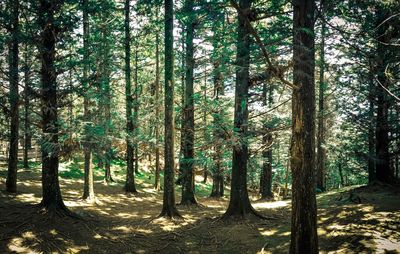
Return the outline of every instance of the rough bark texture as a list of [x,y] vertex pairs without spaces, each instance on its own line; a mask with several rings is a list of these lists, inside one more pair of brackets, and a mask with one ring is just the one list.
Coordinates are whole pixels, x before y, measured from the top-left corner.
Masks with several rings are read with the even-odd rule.
[[155,146],[155,157],[156,161],[155,166],[155,188],[157,191],[160,190],[160,148],[159,146],[160,132],[158,124],[158,120],[160,116],[159,94],[160,86],[160,78],[159,57],[159,35],[157,32],[156,37],[156,70],[155,91],[155,107],[156,119],[157,123],[155,127],[155,137],[156,141]]
[[42,66],[40,72],[41,76],[42,92],[41,100],[42,100],[41,110],[42,116],[42,127],[43,135],[41,147],[42,157],[42,186],[43,198],[40,205],[44,210],[68,211],[63,202],[58,177],[59,156],[60,148],[58,141],[58,125],[57,102],[57,89],[56,78],[55,59],[56,49],[55,49],[57,30],[54,18],[55,14],[59,9],[61,5],[59,1],[40,0],[39,3],[39,23],[41,30],[41,36],[39,49]]
[[127,145],[126,149],[127,163],[127,170],[125,186],[125,191],[130,192],[136,192],[135,180],[134,163],[134,146],[132,140],[134,128],[133,118],[132,111],[133,102],[131,82],[131,72],[130,55],[131,51],[130,42],[130,0],[125,0],[125,21],[124,25],[125,33],[125,84],[126,106],[126,119],[127,123],[126,127],[128,135],[126,141]]
[[370,62],[369,87],[369,95],[368,93],[369,106],[368,119],[369,117],[368,136],[368,182],[369,184],[375,181],[376,180],[375,167],[375,137],[374,132],[375,116],[374,118],[375,91],[373,73],[372,67]]
[[307,0],[303,1],[294,1],[293,36],[293,72],[294,83],[300,88],[293,90],[292,101],[292,135],[291,150],[292,186],[292,205],[291,236],[290,253],[318,253],[317,220],[317,211],[315,191],[315,127],[314,123],[315,107],[315,97],[314,74],[315,65],[314,40],[314,0]]
[[[247,171],[248,149],[247,137],[248,127],[248,95],[250,52],[250,37],[249,28],[246,22],[247,17],[238,14],[237,45],[237,53],[236,62],[237,66],[236,75],[235,100],[234,123],[234,128],[236,141],[233,148],[232,171],[230,198],[229,206],[222,219],[227,219],[234,217],[241,219],[245,218],[246,215],[251,214],[258,215],[250,203],[247,187]],[[239,3],[239,7],[243,10],[249,10],[252,2],[248,0],[241,0]]]
[[29,94],[30,84],[30,74],[29,59],[28,44],[25,44],[25,50],[24,57],[25,61],[24,66],[24,89],[23,93],[24,99],[24,146],[23,167],[26,169],[30,168],[29,167],[29,151],[31,148],[31,141],[30,120],[29,114],[30,106],[30,101],[29,103],[30,98]]
[[389,106],[390,108],[388,95],[384,88],[387,89],[390,83],[385,73],[390,57],[387,46],[390,42],[391,37],[393,32],[388,31],[390,23],[384,21],[388,19],[390,16],[388,12],[384,10],[377,10],[377,24],[379,27],[376,38],[380,41],[377,45],[377,80],[379,83],[376,90],[377,98],[377,111],[375,135],[376,155],[376,179],[381,182],[390,183],[393,181],[393,173],[390,168],[389,139]]
[[194,91],[193,87],[194,79],[193,75],[194,65],[194,51],[193,44],[195,20],[193,11],[194,0],[186,0],[185,5],[185,13],[187,13],[186,28],[186,49],[185,60],[186,64],[185,75],[185,83],[184,118],[182,129],[183,133],[183,159],[181,164],[182,166],[182,196],[180,204],[185,205],[197,204],[197,202],[194,193],[194,130]]
[[19,133],[19,98],[18,85],[19,81],[18,74],[18,65],[19,59],[18,55],[19,51],[19,18],[18,20],[19,12],[19,0],[11,0],[8,2],[11,18],[10,29],[11,39],[9,47],[9,80],[10,88],[9,92],[10,110],[10,117],[11,121],[10,126],[9,149],[8,172],[6,182],[6,189],[8,192],[15,193],[17,189],[18,143]]
[[[269,199],[273,198],[272,187],[272,147],[272,135],[266,123],[264,127],[265,133],[262,138],[264,149],[262,153],[263,159],[263,163],[261,175],[260,180],[260,193],[262,199]],[[272,107],[273,99],[273,92],[272,85],[269,85],[270,89],[269,88],[268,105],[270,109]],[[263,89],[263,106],[267,106],[267,86],[268,85],[264,84]]]
[[176,208],[175,201],[174,178],[174,108],[173,110],[174,102],[174,69],[173,46],[173,0],[165,0],[165,84],[164,82],[165,90],[165,118],[164,122],[165,130],[164,156],[165,160],[164,179],[163,207],[160,216],[169,217],[167,218],[181,217]]
[[[321,33],[320,53],[319,66],[319,89],[318,106],[319,104],[318,113],[318,118],[317,141],[317,147],[316,178],[316,186],[319,191],[325,191],[326,187],[325,186],[325,160],[326,154],[325,147],[325,123],[324,116],[325,112],[324,105],[325,101],[324,95],[326,88],[326,83],[324,78],[325,68],[325,34],[326,26],[325,22],[322,22]],[[320,15],[324,15],[323,10]],[[325,8],[322,6],[322,10]]]
[[[83,87],[85,87],[84,104],[84,117],[86,122],[89,123],[91,120],[90,105],[90,96],[88,76],[89,68],[89,29],[88,4],[88,0],[83,0],[82,4],[83,6],[83,60],[84,64],[83,73]],[[82,198],[91,202],[95,201],[93,172],[92,157],[92,151],[90,135],[88,128],[91,126],[86,126],[85,132],[84,153],[84,187],[83,194]]]

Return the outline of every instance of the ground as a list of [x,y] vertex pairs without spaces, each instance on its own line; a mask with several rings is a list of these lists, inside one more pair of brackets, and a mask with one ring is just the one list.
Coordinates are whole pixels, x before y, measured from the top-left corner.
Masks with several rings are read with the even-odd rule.
[[[59,217],[40,213],[34,205],[39,203],[41,195],[40,170],[38,166],[29,170],[19,170],[18,193],[13,196],[2,191],[0,195],[0,253],[287,253],[290,241],[290,200],[269,202],[256,200],[256,194],[252,198],[254,207],[269,219],[265,220],[251,219],[239,223],[235,221],[225,222],[218,219],[227,207],[228,201],[226,197],[218,200],[208,198],[209,185],[198,183],[197,195],[201,206],[195,207],[177,206],[184,219],[171,222],[157,217],[161,210],[162,202],[162,192],[156,192],[152,187],[153,178],[145,173],[137,177],[137,188],[140,193],[135,195],[127,194],[123,191],[123,165],[113,165],[117,183],[106,185],[101,178],[101,172],[96,171],[95,190],[98,204],[91,205],[81,200],[83,182],[79,163],[64,163],[60,169],[60,183],[66,205],[82,219]],[[367,187],[349,187],[318,195],[318,233],[321,253],[400,253],[400,189],[382,184],[377,184]],[[0,166],[0,188],[4,189],[5,183],[6,167]],[[179,188],[177,188],[177,201],[179,201]]]

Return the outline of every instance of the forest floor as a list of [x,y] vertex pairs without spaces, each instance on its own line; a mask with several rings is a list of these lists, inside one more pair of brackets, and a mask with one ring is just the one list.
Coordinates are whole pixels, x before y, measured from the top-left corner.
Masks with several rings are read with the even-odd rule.
[[[177,206],[184,219],[172,222],[158,217],[162,204],[162,192],[156,192],[152,186],[153,179],[149,179],[149,175],[143,173],[136,178],[139,195],[126,194],[123,190],[123,166],[113,165],[116,183],[106,184],[102,181],[101,172],[96,172],[95,190],[98,204],[91,205],[81,200],[83,182],[78,165],[64,164],[60,167],[60,183],[66,205],[83,219],[51,217],[39,213],[35,205],[41,201],[41,175],[38,167],[27,170],[18,170],[18,192],[15,196],[0,191],[0,253],[287,253],[290,241],[290,200],[268,202],[258,200],[254,194],[252,205],[270,220],[249,220],[242,222],[225,222],[217,219],[224,213],[228,203],[227,196],[219,200],[208,198],[209,184],[197,183],[198,200],[202,206],[194,207]],[[371,186],[348,187],[318,195],[318,233],[321,253],[400,253],[400,188],[379,184]],[[0,188],[5,189],[5,166],[0,168]],[[179,193],[181,189],[177,188],[177,201],[180,201]]]

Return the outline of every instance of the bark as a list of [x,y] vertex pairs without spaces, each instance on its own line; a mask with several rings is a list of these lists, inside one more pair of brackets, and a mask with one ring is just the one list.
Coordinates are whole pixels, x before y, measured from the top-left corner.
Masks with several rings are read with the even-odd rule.
[[[265,147],[262,153],[263,160],[263,164],[262,169],[260,180],[260,191],[262,199],[269,199],[273,198],[272,187],[272,148],[271,146],[273,141],[271,133],[267,126],[263,126],[265,131],[267,133],[263,135],[263,146]],[[263,106],[267,106],[267,86],[268,85],[264,84],[263,89]],[[272,85],[270,85],[270,89],[268,99],[268,105],[271,109],[273,101],[273,92]]]
[[369,119],[368,138],[368,183],[370,184],[376,180],[375,167],[375,146],[374,125],[375,121],[374,112],[375,92],[373,79],[372,66],[370,66],[369,85],[369,93],[368,97],[369,103],[369,110],[368,115]]
[[[235,100],[234,123],[235,138],[238,138],[233,148],[232,171],[231,187],[230,196],[230,201],[227,210],[223,216],[223,219],[228,219],[233,217],[237,217],[240,219],[244,219],[247,215],[251,214],[259,216],[250,203],[247,187],[247,172],[248,150],[247,138],[248,126],[248,103],[250,51],[250,38],[249,27],[246,22],[247,17],[243,16],[238,13],[237,46],[237,53],[236,62],[237,66],[236,75]],[[242,10],[249,10],[252,2],[248,0],[241,0],[238,7]]]
[[164,179],[163,207],[159,217],[169,217],[167,218],[181,217],[176,208],[175,201],[174,176],[174,107],[174,69],[173,46],[173,0],[165,0],[165,67],[165,80],[164,84],[165,88],[165,118],[164,122],[165,130],[164,156],[165,160]]
[[160,117],[160,107],[159,102],[160,98],[159,97],[160,82],[159,53],[159,35],[157,32],[156,37],[156,70],[155,91],[155,105],[156,121],[157,123],[155,127],[155,137],[156,141],[155,148],[155,155],[156,159],[155,170],[155,188],[157,191],[160,190],[160,148],[159,146],[160,132],[158,124],[158,120]]
[[[324,78],[325,68],[325,34],[326,26],[325,22],[322,22],[321,33],[320,53],[319,76],[319,91],[318,106],[319,104],[318,113],[318,118],[317,141],[317,147],[316,178],[316,187],[321,191],[325,191],[326,188],[325,183],[325,176],[326,172],[325,163],[326,152],[324,147],[325,145],[325,122],[324,117],[325,111],[324,106],[325,100],[324,95],[326,88],[326,83]],[[321,15],[324,15],[324,6],[321,6],[322,10]]]
[[292,184],[292,208],[290,253],[318,253],[317,220],[317,210],[315,190],[315,126],[314,122],[315,108],[315,97],[314,74],[315,65],[314,40],[314,8],[315,4],[314,0],[306,0],[293,2],[294,9],[293,24],[293,73],[294,83],[299,88],[293,90],[292,99],[292,131],[291,154]]
[[24,93],[23,91],[24,97],[24,150],[23,165],[25,169],[29,169],[29,151],[31,148],[31,139],[30,122],[29,113],[30,105],[29,98],[30,80],[29,75],[30,77],[29,59],[28,44],[26,44],[25,47],[25,54],[24,75]]
[[10,29],[11,39],[9,47],[9,80],[10,88],[9,92],[10,108],[10,117],[11,121],[10,126],[9,149],[8,172],[6,182],[6,191],[13,193],[17,192],[17,177],[18,151],[19,129],[19,98],[18,85],[19,81],[18,76],[18,69],[19,59],[18,55],[19,51],[19,0],[9,0],[9,8],[11,16]]
[[112,154],[111,139],[111,132],[110,127],[112,119],[111,118],[111,98],[110,75],[110,47],[108,39],[108,36],[110,36],[109,28],[106,27],[107,21],[106,13],[103,13],[102,37],[102,42],[103,46],[102,53],[102,75],[101,79],[103,92],[104,106],[105,128],[106,137],[105,144],[104,154],[105,180],[107,182],[114,182],[111,173],[111,159]]
[[377,67],[377,77],[379,84],[376,89],[377,99],[377,111],[375,137],[376,144],[376,179],[381,182],[390,183],[393,181],[393,173],[390,168],[389,139],[389,130],[390,132],[388,116],[389,118],[389,99],[385,88],[388,89],[389,81],[386,75],[386,68],[388,65],[389,57],[387,53],[388,50],[386,45],[391,41],[391,32],[387,31],[389,28],[389,22],[383,22],[391,16],[384,10],[377,10],[377,24],[379,27],[377,37],[379,41],[377,48],[377,54],[378,58]]
[[135,174],[139,174],[139,170],[138,149],[138,130],[139,110],[139,98],[140,88],[138,82],[138,48],[136,44],[135,49],[135,78],[134,83],[135,81],[134,108],[134,121],[133,132],[135,141],[134,142],[134,170]]
[[[223,158],[222,154],[223,150],[224,134],[221,126],[223,125],[222,119],[223,111],[222,107],[218,106],[217,111],[213,116],[213,133],[214,153],[213,157],[214,167],[212,171],[212,175],[213,183],[211,192],[210,197],[217,198],[223,197],[224,193],[224,188],[223,165]],[[213,64],[213,71],[214,95],[214,99],[217,105],[221,100],[221,95],[224,95],[224,89],[223,78],[222,74],[221,69],[223,62],[223,57],[220,52],[221,43],[220,45],[221,36],[218,32],[220,23],[224,25],[224,21],[222,17],[222,20],[217,18],[214,22],[214,31],[213,46],[214,50],[213,57],[214,55]]]
[[126,149],[127,163],[127,172],[125,186],[125,191],[130,192],[136,192],[135,180],[134,163],[134,146],[132,140],[134,128],[133,117],[132,112],[133,102],[131,82],[131,72],[130,55],[131,51],[130,42],[130,0],[125,0],[125,21],[124,25],[125,33],[125,84],[126,106],[126,122],[127,137],[126,141],[127,145]]
[[[204,73],[204,88],[203,99],[205,103],[207,99],[207,73],[205,68]],[[203,183],[205,183],[207,182],[208,174],[208,165],[206,162],[204,165],[203,179]],[[206,126],[207,126],[207,111],[205,110],[203,110],[203,125]],[[204,128],[203,135],[205,142],[209,142],[209,141],[206,128]]]
[[[91,122],[90,103],[90,94],[88,81],[89,65],[89,29],[88,4],[88,0],[83,0],[82,4],[83,6],[83,60],[84,64],[83,71],[83,87],[85,88],[84,101],[84,116],[86,123]],[[84,187],[83,194],[82,198],[88,201],[92,202],[95,200],[94,187],[92,155],[92,150],[89,130],[90,126],[88,124],[85,128],[84,156]]]
[[197,204],[194,192],[194,139],[194,90],[193,86],[194,80],[193,74],[194,68],[194,52],[193,43],[195,24],[195,17],[193,11],[194,0],[186,0],[185,5],[185,13],[187,13],[186,34],[186,56],[185,60],[186,64],[185,72],[185,84],[184,119],[182,128],[183,134],[183,147],[182,176],[182,192],[181,205],[186,205]]
[[40,206],[45,210],[50,210],[58,212],[68,212],[63,202],[58,177],[59,156],[60,148],[58,140],[58,123],[57,100],[57,91],[55,61],[56,50],[55,48],[58,29],[56,27],[54,17],[59,9],[61,4],[57,1],[40,0],[39,3],[39,23],[41,30],[41,36],[39,49],[42,66],[40,71],[42,88],[41,104],[42,122],[42,127],[43,135],[41,147],[42,157],[42,187],[43,197]]

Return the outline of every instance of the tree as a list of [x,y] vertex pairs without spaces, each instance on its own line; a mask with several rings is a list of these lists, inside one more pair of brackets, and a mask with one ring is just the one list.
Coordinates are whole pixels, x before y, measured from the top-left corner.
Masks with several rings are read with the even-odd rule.
[[88,0],[82,0],[83,22],[83,87],[85,88],[84,101],[84,116],[86,123],[85,129],[85,133],[84,150],[84,184],[83,199],[84,199],[90,202],[95,202],[93,171],[92,154],[92,144],[93,140],[91,139],[90,126],[92,121],[90,108],[91,104],[90,100],[91,90],[89,84],[88,71],[89,73],[89,39],[90,35],[89,24],[89,17],[88,12],[89,8],[88,4]]
[[195,1],[191,0],[185,0],[185,12],[187,16],[187,19],[185,23],[186,41],[186,63],[185,68],[186,72],[185,77],[185,82],[184,107],[183,109],[184,119],[182,123],[183,139],[183,159],[181,164],[182,168],[181,170],[182,174],[182,195],[181,204],[186,205],[197,204],[197,202],[194,193],[194,177],[193,173],[194,167],[194,138],[195,134],[194,123],[194,91],[193,87],[194,79],[193,75],[194,67],[194,52],[193,43],[195,24],[195,19],[193,7]]
[[132,139],[134,129],[133,116],[132,114],[133,100],[131,84],[131,71],[130,56],[131,52],[130,43],[130,0],[125,0],[125,21],[124,25],[125,33],[125,85],[126,105],[127,137],[126,141],[127,145],[126,149],[127,163],[127,173],[126,177],[125,190],[128,192],[137,192],[135,187],[134,168],[134,146],[131,139]]
[[213,115],[213,132],[214,152],[213,159],[214,163],[212,173],[212,179],[213,183],[210,197],[217,198],[223,197],[224,191],[223,160],[223,154],[224,130],[222,129],[223,119],[223,108],[221,105],[221,98],[224,94],[224,82],[221,70],[223,64],[221,50],[221,41],[223,37],[220,30],[224,31],[224,21],[225,15],[223,14],[215,13],[213,28],[214,33],[213,36],[213,55],[212,53],[213,68],[214,98],[217,108],[216,112]]
[[[261,216],[254,209],[250,203],[247,187],[247,172],[248,150],[248,102],[250,53],[250,36],[248,20],[248,14],[238,12],[237,46],[236,66],[237,64],[236,75],[235,98],[234,123],[234,133],[235,143],[233,148],[232,167],[232,175],[230,197],[229,205],[225,213],[222,218],[227,219],[234,217],[238,217],[243,218],[247,215],[252,214],[257,216]],[[249,10],[251,6],[251,0],[239,0],[239,8],[242,10]]]
[[173,34],[173,0],[165,0],[164,4],[165,10],[165,36],[164,40],[165,46],[165,81],[164,85],[165,93],[165,114],[164,125],[165,129],[164,152],[165,165],[164,170],[164,182],[163,205],[160,217],[163,216],[171,218],[177,217],[181,217],[176,207],[175,202],[174,173],[174,111],[173,107],[174,103],[174,67]]
[[393,59],[393,51],[388,50],[392,38],[395,38],[396,33],[398,34],[397,28],[395,30],[390,29],[390,22],[386,22],[391,16],[390,12],[384,8],[378,6],[376,12],[376,26],[377,32],[376,37],[378,42],[376,50],[377,62],[377,80],[378,85],[376,90],[377,98],[376,102],[377,106],[376,127],[375,132],[376,140],[375,144],[376,152],[376,179],[381,182],[390,183],[393,181],[393,172],[390,167],[390,154],[389,149],[390,143],[389,134],[390,130],[389,117],[390,100],[387,92],[390,82],[387,75],[387,69],[390,63]]
[[[326,84],[324,76],[325,74],[325,44],[326,24],[322,20],[321,29],[320,57],[319,62],[319,86],[318,109],[318,115],[317,144],[317,151],[316,174],[316,187],[321,191],[325,191],[325,160],[326,154],[325,147],[325,121],[324,117],[325,111],[324,106],[325,102],[324,95],[325,97]],[[324,15],[324,10],[325,6],[321,6],[321,15]],[[320,2],[323,5],[323,1]]]
[[56,47],[56,41],[59,30],[55,21],[55,17],[59,12],[62,5],[62,1],[39,0],[39,25],[41,29],[39,49],[41,62],[42,63],[40,72],[42,89],[41,94],[41,98],[42,130],[43,134],[41,147],[42,157],[42,187],[43,197],[40,205],[44,210],[59,213],[69,213],[62,199],[58,177],[58,173],[60,146],[58,139],[58,131],[59,127],[58,116],[57,93],[57,84],[56,79],[57,75],[55,63]]
[[14,194],[17,190],[17,177],[18,155],[19,127],[19,93],[18,89],[19,83],[18,73],[19,55],[19,0],[11,0],[8,2],[10,13],[10,29],[11,39],[9,47],[9,72],[10,88],[9,92],[10,108],[10,115],[11,121],[10,126],[9,149],[8,171],[6,183],[6,190]]
[[294,12],[293,21],[293,77],[294,83],[298,88],[293,88],[292,101],[292,141],[290,150],[291,154],[292,184],[292,203],[291,236],[290,253],[318,253],[317,220],[316,222],[317,212],[315,190],[315,127],[314,123],[315,105],[315,97],[314,74],[315,65],[314,38],[314,0],[293,1]]
[[[268,123],[264,123],[264,131],[262,139],[264,148],[262,153],[263,161],[262,170],[260,180],[260,191],[262,199],[269,199],[273,198],[272,187],[272,161],[273,157],[272,150],[272,144],[273,142],[272,137],[271,128],[269,128]],[[267,106],[267,94],[268,94],[268,107],[272,109],[273,97],[273,89],[272,84],[269,85],[269,89],[268,93],[267,92],[267,84],[263,84],[263,106]]]

